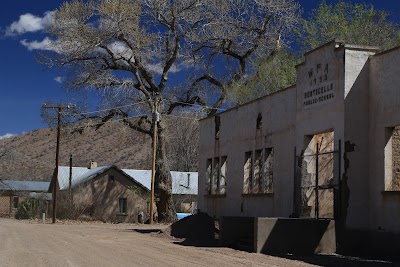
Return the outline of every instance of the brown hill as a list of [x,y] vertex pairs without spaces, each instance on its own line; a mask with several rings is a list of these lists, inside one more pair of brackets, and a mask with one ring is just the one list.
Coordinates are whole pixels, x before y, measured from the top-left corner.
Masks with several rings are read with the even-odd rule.
[[[122,123],[114,122],[105,125],[97,130],[93,128],[87,128],[81,133],[71,133],[71,129],[66,128],[62,130],[60,146],[60,165],[69,166],[69,155],[71,154],[73,158],[73,166],[87,166],[91,160],[98,162],[98,165],[105,165],[114,164],[121,168],[142,169],[149,169],[151,165],[151,139],[147,136],[124,126]],[[0,158],[0,179],[7,180],[34,180],[49,181],[55,166],[56,136],[56,129],[50,128],[44,128],[6,139],[0,140],[0,147],[2,151],[7,150],[6,155]]]

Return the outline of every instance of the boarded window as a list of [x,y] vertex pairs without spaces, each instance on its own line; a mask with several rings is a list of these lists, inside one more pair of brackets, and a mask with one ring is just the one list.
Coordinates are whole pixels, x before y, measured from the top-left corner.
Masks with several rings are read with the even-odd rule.
[[245,153],[244,172],[244,182],[243,193],[251,193],[252,191],[252,151]]
[[265,157],[263,167],[263,178],[261,183],[262,193],[273,193],[273,179],[274,159],[274,148],[266,148],[265,151]]
[[128,213],[127,212],[127,198],[119,198],[119,213],[124,214]]
[[299,192],[301,192],[301,211],[299,212],[301,217],[324,218],[334,218],[334,169],[335,165],[334,138],[334,132],[330,131],[305,137],[305,150],[302,157],[301,170],[301,176]]
[[212,160],[213,159],[208,159],[207,162],[206,176],[207,181],[206,188],[206,194],[211,194],[215,195],[224,194],[226,193],[226,186],[227,164],[227,157],[225,156],[220,157],[222,158],[216,157]]
[[206,172],[206,194],[211,194],[211,187],[212,171],[212,159],[207,159]]
[[261,183],[263,176],[262,170],[263,156],[263,150],[256,150],[255,153],[254,172],[254,177],[252,187],[252,193],[257,193],[261,192]]
[[222,156],[220,162],[221,166],[220,171],[220,176],[219,183],[220,181],[219,189],[219,193],[221,194],[225,194],[226,192],[226,186],[227,168],[227,158],[226,156]]
[[400,126],[395,127],[386,128],[386,138],[387,142],[385,148],[385,191],[400,191]]
[[214,158],[214,162],[212,174],[212,189],[211,193],[214,194],[218,194],[219,192],[219,185],[220,171],[219,158]]

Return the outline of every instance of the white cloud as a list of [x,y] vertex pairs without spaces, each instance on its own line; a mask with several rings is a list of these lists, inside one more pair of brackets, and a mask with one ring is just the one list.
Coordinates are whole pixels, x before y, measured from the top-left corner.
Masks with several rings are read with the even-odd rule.
[[6,133],[5,135],[1,136],[0,135],[0,140],[13,137],[17,135],[16,134]]
[[57,77],[55,77],[54,80],[59,83],[62,83],[64,79],[63,77],[59,76]]
[[31,51],[34,50],[46,50],[55,51],[55,49],[52,45],[51,47],[51,40],[47,37],[46,37],[41,41],[28,41],[25,39],[24,39],[19,42],[29,50]]
[[[176,73],[181,71],[182,70],[187,68],[188,66],[189,65],[185,62],[180,62],[182,63],[174,64],[172,65],[169,71],[171,73]],[[159,63],[155,64],[151,64],[147,65],[148,68],[155,73],[159,75],[161,75],[163,72],[163,66]]]
[[7,27],[5,36],[12,36],[19,35],[30,32],[35,32],[43,30],[52,24],[54,20],[53,16],[55,11],[48,11],[46,12],[45,12],[43,17],[36,16],[32,14],[28,13],[21,15],[20,16],[18,21],[14,21],[11,25]]
[[127,59],[132,58],[131,60],[133,61],[132,54],[132,53],[129,47],[125,44],[121,42],[114,42],[110,44],[109,43],[108,47],[115,55],[126,58]]

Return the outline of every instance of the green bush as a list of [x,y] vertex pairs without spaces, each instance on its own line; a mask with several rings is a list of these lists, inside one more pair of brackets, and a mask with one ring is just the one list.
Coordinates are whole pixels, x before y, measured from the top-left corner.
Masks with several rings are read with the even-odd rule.
[[20,204],[18,210],[16,214],[16,218],[19,219],[29,219],[36,218],[38,213],[39,205],[39,200],[34,198],[30,198],[28,199],[27,199]]

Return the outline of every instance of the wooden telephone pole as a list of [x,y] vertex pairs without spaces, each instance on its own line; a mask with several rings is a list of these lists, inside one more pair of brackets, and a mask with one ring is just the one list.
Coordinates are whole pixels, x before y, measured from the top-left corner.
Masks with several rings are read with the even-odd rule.
[[155,185],[154,187],[155,179],[155,168],[156,156],[157,136],[157,124],[160,120],[160,116],[158,112],[157,111],[157,101],[155,101],[155,106],[152,119],[153,121],[153,155],[152,162],[151,183],[151,196],[149,224],[153,224],[154,209],[155,201]]
[[61,105],[55,106],[51,106],[43,105],[43,108],[54,109],[58,110],[57,111],[58,118],[57,123],[57,134],[56,155],[56,161],[55,165],[56,167],[55,172],[55,176],[53,190],[53,197],[52,195],[53,202],[53,206],[52,223],[55,224],[56,222],[57,199],[57,194],[59,185],[58,182],[59,167],[58,169],[59,163],[59,147],[60,139],[61,119],[61,111],[66,108],[68,109],[70,108],[69,104],[68,106],[59,106]]

